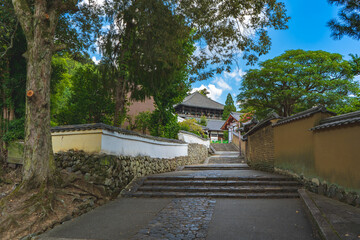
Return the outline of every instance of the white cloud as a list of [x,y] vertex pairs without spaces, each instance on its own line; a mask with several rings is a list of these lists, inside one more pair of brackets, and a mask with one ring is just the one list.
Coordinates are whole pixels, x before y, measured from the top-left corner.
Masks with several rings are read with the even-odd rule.
[[95,64],[99,64],[100,60],[97,60],[95,56],[94,57],[93,55],[92,60]]
[[208,86],[210,94],[209,95],[210,98],[214,100],[218,100],[222,94],[223,90],[221,89],[216,88],[216,86],[212,84],[209,84]]
[[212,99],[213,100],[218,101],[223,92],[223,90],[218,88],[213,84],[208,84],[210,85],[206,86],[202,84],[201,86],[197,88],[193,88],[191,92],[192,93],[196,91],[202,90],[202,89],[206,88],[209,92],[208,97]]
[[241,68],[237,68],[235,69],[231,72],[224,72],[224,74],[223,74],[226,79],[232,79],[236,81],[236,82],[240,82],[242,78],[246,73],[246,72],[241,69]]
[[232,89],[233,88],[229,86],[228,83],[225,82],[223,78],[217,77],[213,80],[213,83],[217,84],[219,88],[220,87],[223,90],[227,90],[231,91]]
[[87,5],[93,5],[93,4],[98,6],[102,6],[104,4],[105,0],[82,0],[84,1],[80,2],[80,5],[86,4]]

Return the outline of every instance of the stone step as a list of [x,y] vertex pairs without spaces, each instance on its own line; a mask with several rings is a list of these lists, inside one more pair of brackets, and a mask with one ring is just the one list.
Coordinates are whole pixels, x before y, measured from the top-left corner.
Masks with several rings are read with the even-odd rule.
[[189,165],[184,167],[183,170],[191,170],[195,171],[202,170],[248,170],[249,168],[250,167],[245,164],[210,164],[206,165]]
[[242,161],[246,161],[242,158],[236,157],[211,157],[208,159],[208,163],[213,164],[232,164],[241,163]]
[[200,180],[205,181],[294,181],[294,179],[293,178],[285,177],[248,177],[228,176],[230,177],[224,176],[225,177],[217,176],[149,176],[148,175],[147,180],[152,180],[173,181],[189,181],[193,180],[198,181]]
[[235,187],[223,186],[219,187],[207,186],[209,187],[179,186],[142,186],[138,188],[138,191],[147,192],[200,192],[227,193],[293,193],[298,191],[298,187],[283,187],[269,186],[243,187],[245,186],[239,187],[240,186]]
[[206,167],[208,168],[200,167],[186,167],[188,168],[184,168],[183,170],[190,171],[196,171],[217,170],[222,170],[220,171],[229,170],[247,170],[250,168],[246,167],[225,167],[227,168],[223,167]]
[[238,147],[232,143],[211,143],[211,145],[215,150],[216,151],[239,151]]
[[160,198],[164,197],[173,197],[177,198],[184,197],[198,197],[221,198],[240,198],[244,199],[265,198],[271,198],[275,199],[282,198],[299,198],[299,197],[298,193],[221,193],[199,192],[194,193],[190,192],[185,192],[187,193],[181,192],[146,192],[138,191],[134,193],[127,193],[122,196],[127,197],[156,197]]
[[269,186],[301,186],[300,182],[294,181],[227,181],[221,180],[217,181],[211,180],[210,181],[204,180],[193,180],[173,181],[151,180],[148,180],[144,181],[143,185],[151,185],[172,186],[252,186],[256,185]]

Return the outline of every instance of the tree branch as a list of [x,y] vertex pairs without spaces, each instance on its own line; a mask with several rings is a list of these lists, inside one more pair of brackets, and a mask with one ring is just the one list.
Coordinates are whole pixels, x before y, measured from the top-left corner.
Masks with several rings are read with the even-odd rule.
[[12,0],[13,5],[14,7],[15,13],[21,25],[25,35],[28,41],[30,40],[31,41],[32,40],[33,32],[33,28],[32,23],[33,25],[33,16],[27,1],[25,0]]
[[67,48],[67,45],[65,44],[59,44],[61,45],[57,45],[53,47],[53,52],[55,53],[59,51],[61,51]]
[[2,58],[7,54],[8,50],[12,48],[13,47],[14,37],[15,39],[15,34],[16,34],[19,22],[18,20],[17,20],[14,31],[11,37],[10,41],[10,45],[5,51],[5,52],[0,55],[0,59]]

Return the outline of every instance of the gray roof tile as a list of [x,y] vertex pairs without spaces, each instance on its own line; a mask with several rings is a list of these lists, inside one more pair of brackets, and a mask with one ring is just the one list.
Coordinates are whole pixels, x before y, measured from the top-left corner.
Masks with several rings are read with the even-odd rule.
[[197,92],[195,92],[190,95],[186,97],[185,98],[183,102],[174,106],[175,107],[182,105],[185,106],[194,107],[198,107],[212,109],[222,110],[224,109],[224,105],[213,100]]
[[154,140],[159,141],[166,142],[183,143],[185,142],[175,139],[171,139],[159,137],[156,137],[148,135],[140,134],[136,132],[104,124],[105,123],[92,123],[94,124],[89,124],[69,125],[53,127],[52,126],[51,131],[52,133],[57,132],[79,131],[94,130],[102,129],[103,130],[107,130],[112,132],[116,132],[124,134],[129,135],[137,136]]
[[344,125],[356,123],[360,123],[360,111],[355,111],[357,112],[353,112],[341,115],[328,118],[324,119],[321,122],[320,120],[320,124],[310,129],[311,130],[318,130],[326,128],[334,127]]
[[231,114],[235,120],[236,119],[238,122],[240,120],[240,116],[244,114],[243,113],[235,112],[231,112]]
[[319,112],[328,113],[333,114],[331,115],[336,115],[336,114],[332,112],[327,110],[324,106],[317,106],[304,111],[293,115],[282,119],[280,120],[275,124],[272,125],[275,126],[276,126],[291,122],[296,120],[312,116],[314,114]]
[[221,129],[221,128],[225,122],[225,120],[220,120],[208,119],[207,122],[207,126],[203,129],[206,129],[212,131],[224,131],[222,130]]
[[253,127],[246,133],[243,135],[244,137],[245,138],[253,133],[259,129],[260,129],[269,125],[270,123],[271,125],[271,120],[276,119],[282,118],[277,114],[275,113],[271,113],[263,120],[258,123]]

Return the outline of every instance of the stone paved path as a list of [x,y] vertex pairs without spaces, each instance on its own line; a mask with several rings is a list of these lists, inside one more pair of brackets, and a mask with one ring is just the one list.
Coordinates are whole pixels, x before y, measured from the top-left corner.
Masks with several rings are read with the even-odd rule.
[[212,216],[216,201],[206,198],[187,198],[183,199],[174,199],[171,203],[158,213],[157,217],[150,222],[147,227],[140,230],[134,239],[186,239],[205,239]]
[[[108,240],[131,239],[135,240],[144,239],[172,239],[243,240],[265,240],[269,239],[280,240],[292,239],[305,240],[317,239],[313,236],[312,228],[299,199],[247,199],[203,198],[199,197],[193,198],[122,198],[118,199],[76,219],[69,221],[42,235],[40,239],[57,240]],[[155,175],[161,177],[167,176],[178,177],[251,177],[282,177],[277,175],[253,170],[187,170]]]

